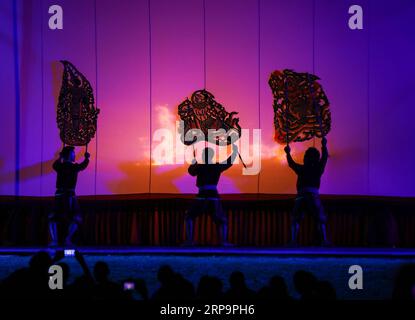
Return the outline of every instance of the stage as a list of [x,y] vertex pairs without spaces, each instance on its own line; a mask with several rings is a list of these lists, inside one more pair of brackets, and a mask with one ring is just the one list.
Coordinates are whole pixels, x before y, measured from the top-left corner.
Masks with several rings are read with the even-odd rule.
[[[415,111],[411,89],[414,83],[413,43],[415,7],[410,1],[364,1],[358,6],[347,1],[277,0],[225,1],[211,0],[92,0],[76,1],[0,0],[0,95],[2,99],[0,166],[0,294],[38,298],[49,283],[49,267],[59,261],[70,268],[65,299],[85,295],[88,299],[101,300],[109,291],[101,285],[115,282],[112,298],[129,296],[114,291],[130,291],[127,278],[145,280],[150,296],[140,293],[144,301],[161,287],[173,301],[179,296],[196,299],[227,296],[232,272],[241,271],[256,297],[308,299],[380,299],[415,298],[415,182],[413,132]],[[362,267],[364,290],[350,289],[351,266]],[[245,286],[243,276],[236,272],[232,295]],[[48,247],[49,243],[74,243],[69,247]],[[399,279],[399,273],[405,264],[413,265]],[[44,297],[60,298],[45,289]],[[192,295],[186,282],[193,284]]]
[[[276,275],[281,276],[286,283],[290,296],[299,298],[293,282],[293,275],[301,269],[310,272],[320,280],[327,281],[334,286],[338,299],[355,300],[373,299],[379,300],[392,298],[396,276],[404,265],[415,263],[415,233],[414,198],[322,195],[322,201],[328,216],[328,233],[334,247],[314,247],[315,226],[312,217],[306,216],[300,228],[300,247],[287,247],[290,234],[290,213],[294,204],[295,195],[222,194],[223,205],[229,221],[229,240],[236,245],[232,247],[221,247],[216,245],[216,229],[209,216],[205,215],[196,220],[195,229],[196,246],[190,247],[181,246],[184,240],[184,215],[194,199],[194,195],[153,194],[80,197],[79,201],[85,217],[75,248],[82,253],[90,270],[99,261],[105,261],[111,269],[110,278],[121,284],[128,279],[145,279],[150,296],[159,287],[157,272],[161,265],[170,265],[173,269],[186,277],[196,288],[202,276],[208,275],[221,279],[225,292],[229,287],[229,275],[236,270],[243,272],[249,287],[256,291],[260,290]],[[0,279],[28,265],[31,257],[38,251],[46,251],[53,255],[64,248],[48,248],[47,218],[53,207],[53,197],[0,197],[0,271]],[[351,290],[348,285],[350,277],[349,268],[354,265],[361,266],[364,274],[364,290]],[[82,269],[74,257],[68,256],[62,260],[70,269],[70,283],[82,274]]]
[[[90,247],[138,248],[145,247],[177,247],[181,245],[185,237],[184,216],[195,196],[190,194],[138,194],[134,195],[80,196],[79,201],[84,217],[82,228],[76,240],[79,245]],[[328,236],[335,247],[360,247],[415,248],[415,217],[414,212],[415,198],[393,197],[346,196],[321,195],[322,201],[328,216]],[[221,198],[229,222],[229,241],[240,247],[254,247],[258,249],[270,247],[284,247],[290,240],[290,216],[294,203],[295,195],[253,194],[224,194]],[[4,197],[0,198],[0,247],[46,246],[49,240],[47,227],[48,217],[53,207],[53,197]],[[216,229],[209,215],[204,215],[197,219],[195,225],[195,243],[201,246],[212,246],[217,244]],[[307,214],[300,228],[299,243],[303,246],[313,246],[315,242],[315,227],[313,219]]]

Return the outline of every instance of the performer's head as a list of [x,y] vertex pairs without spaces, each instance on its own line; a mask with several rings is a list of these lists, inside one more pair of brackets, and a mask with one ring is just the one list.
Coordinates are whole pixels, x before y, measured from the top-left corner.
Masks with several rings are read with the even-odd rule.
[[214,150],[212,148],[208,147],[206,147],[203,151],[202,153],[203,161],[206,164],[210,163],[209,164],[213,163],[214,154]]
[[62,149],[61,154],[61,155],[64,161],[74,162],[75,160],[75,148],[72,146],[66,146]]
[[304,165],[313,165],[318,163],[320,159],[320,153],[316,148],[312,147],[311,147],[307,149],[304,155]]

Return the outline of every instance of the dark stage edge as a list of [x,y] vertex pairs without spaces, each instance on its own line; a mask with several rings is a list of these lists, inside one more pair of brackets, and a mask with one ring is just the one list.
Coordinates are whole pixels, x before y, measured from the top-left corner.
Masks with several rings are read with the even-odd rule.
[[[303,257],[346,257],[350,256],[369,257],[412,258],[415,258],[415,248],[341,248],[301,247],[295,248],[273,247],[264,248],[246,247],[150,247],[111,247],[109,246],[91,247],[84,246],[75,248],[84,254],[93,255],[163,255],[196,256],[213,256],[217,255],[244,256],[271,256],[290,257],[294,256]],[[56,248],[40,247],[0,247],[0,255],[30,255],[42,250],[45,251],[51,250],[74,249],[61,247]]]

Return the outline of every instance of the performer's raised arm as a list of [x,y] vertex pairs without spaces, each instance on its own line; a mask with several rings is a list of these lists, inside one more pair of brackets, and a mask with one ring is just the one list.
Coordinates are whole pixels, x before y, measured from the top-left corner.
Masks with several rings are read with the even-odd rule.
[[89,163],[90,154],[87,152],[85,152],[84,159],[80,164],[77,164],[77,169],[78,171],[82,171],[82,170],[86,169]]
[[290,151],[291,153],[291,148],[287,145],[284,149],[285,153],[286,151],[287,160],[289,167],[297,173],[300,167],[300,165],[295,162],[292,157]]

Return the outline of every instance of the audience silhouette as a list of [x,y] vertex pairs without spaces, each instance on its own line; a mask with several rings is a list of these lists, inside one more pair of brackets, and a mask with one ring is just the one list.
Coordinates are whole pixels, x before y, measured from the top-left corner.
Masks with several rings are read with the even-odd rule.
[[[275,301],[295,301],[289,294],[287,285],[283,277],[276,275],[271,278],[267,284],[256,292],[248,287],[244,273],[237,270],[232,272],[229,278],[229,289],[225,291],[222,281],[218,278],[210,275],[202,275],[196,287],[181,274],[173,270],[170,265],[161,265],[156,276],[160,285],[150,297],[145,279],[129,279],[125,281],[134,284],[131,289],[123,288],[122,284],[110,280],[110,268],[106,262],[100,261],[96,262],[91,273],[81,253],[75,250],[75,257],[84,273],[69,284],[70,270],[68,264],[60,261],[63,257],[63,252],[58,251],[53,258],[47,252],[41,251],[31,257],[28,267],[14,271],[0,282],[0,297],[4,299],[47,299],[70,300],[74,299],[91,300],[137,300],[160,302],[206,301],[219,302],[262,302],[267,303]],[[317,279],[312,273],[304,270],[300,270],[294,273],[293,282],[299,300],[303,301],[312,300],[336,300],[336,291],[330,282]],[[397,275],[392,298],[402,300],[415,300],[415,264],[409,264],[401,267]],[[51,290],[48,285],[49,281],[49,268],[53,263],[62,267],[64,290]]]
[[281,276],[275,275],[270,280],[268,285],[260,289],[258,293],[258,300],[267,302],[277,300],[291,300],[291,297],[289,295],[287,286],[285,280]]
[[225,299],[233,301],[252,301],[256,297],[255,292],[246,286],[245,278],[244,274],[240,271],[234,271],[230,276],[229,280],[230,288],[225,294]]

